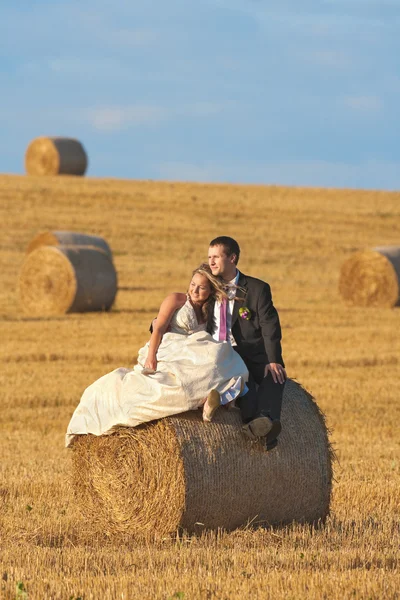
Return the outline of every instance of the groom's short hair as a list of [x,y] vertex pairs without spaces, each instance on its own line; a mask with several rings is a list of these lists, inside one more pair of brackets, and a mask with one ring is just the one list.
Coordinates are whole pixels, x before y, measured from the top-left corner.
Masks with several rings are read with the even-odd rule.
[[232,238],[227,236],[219,236],[211,241],[209,245],[211,247],[215,246],[220,245],[224,247],[225,254],[229,257],[234,253],[236,257],[235,264],[237,264],[239,259],[240,253],[240,248],[238,242]]

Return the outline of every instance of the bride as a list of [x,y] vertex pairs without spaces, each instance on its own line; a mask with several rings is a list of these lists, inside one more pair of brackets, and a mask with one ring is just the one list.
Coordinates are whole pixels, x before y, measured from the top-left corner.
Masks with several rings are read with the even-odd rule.
[[170,294],[162,303],[149,341],[139,352],[137,363],[133,369],[119,368],[97,380],[85,390],[68,426],[65,445],[70,446],[76,435],[88,434],[101,435],[109,433],[116,425],[136,426],[149,421],[199,408],[203,405],[203,421],[210,421],[219,404],[227,404],[247,391],[245,384],[248,378],[248,371],[242,359],[229,343],[216,341],[211,336],[214,326],[213,307],[215,302],[227,297],[222,281],[213,275],[207,263],[194,270],[187,294],[181,293]]

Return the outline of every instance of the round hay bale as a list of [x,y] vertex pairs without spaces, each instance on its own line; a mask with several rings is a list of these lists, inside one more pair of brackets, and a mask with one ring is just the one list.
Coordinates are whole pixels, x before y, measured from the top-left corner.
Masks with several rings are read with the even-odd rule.
[[65,231],[46,231],[38,234],[32,239],[28,246],[27,251],[28,254],[37,248],[43,246],[91,246],[103,250],[109,257],[112,261],[112,252],[108,243],[101,237],[77,232]]
[[117,275],[113,264],[108,255],[101,250],[91,247],[65,246],[41,246],[27,255],[20,272],[18,287],[20,302],[25,312],[32,315],[48,315],[63,314],[69,312],[83,312],[105,310],[110,309],[114,301],[117,290]]
[[378,247],[371,250],[356,253],[344,262],[341,268],[339,283],[339,291],[343,298],[352,305],[368,307],[394,307],[400,305],[400,246],[390,246],[386,247]]
[[28,175],[37,175],[41,176],[66,174],[71,175],[84,175],[87,168],[88,162],[87,155],[82,144],[78,140],[64,137],[40,137],[33,140],[28,146],[25,156],[25,168]]
[[325,519],[329,511],[332,476],[332,453],[324,418],[310,394],[294,381],[288,380],[285,386],[282,411],[282,431],[277,448],[267,453],[261,442],[249,442],[242,433],[239,412],[219,409],[212,424],[203,424],[200,411],[193,411],[134,428],[117,428],[111,435],[97,437],[92,435],[77,436],[72,446],[72,487],[75,499],[82,513],[93,526],[109,534],[128,533],[138,537],[159,537],[182,528],[191,533],[220,528],[231,530],[247,524],[276,524],[292,522],[314,522]]

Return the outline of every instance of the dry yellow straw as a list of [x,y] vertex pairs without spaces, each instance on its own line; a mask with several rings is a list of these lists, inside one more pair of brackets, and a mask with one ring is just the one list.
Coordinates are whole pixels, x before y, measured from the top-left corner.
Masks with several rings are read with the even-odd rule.
[[371,250],[356,253],[343,263],[340,274],[339,285],[339,290],[344,300],[353,305],[368,307],[392,307],[400,305],[400,246],[391,246],[387,247],[378,247]]
[[112,306],[116,295],[117,287],[117,277],[115,269],[107,254],[97,248],[70,246],[41,246],[27,255],[20,272],[18,287],[20,303],[25,312],[32,315],[54,315],[69,312],[81,312],[107,310]]
[[46,231],[38,234],[32,239],[27,248],[27,253],[31,252],[37,248],[43,246],[59,246],[63,245],[68,246],[89,246],[96,247],[106,252],[112,261],[112,253],[109,245],[106,240],[99,236],[91,235],[77,232],[65,231]]
[[57,175],[61,174],[80,175],[84,175],[88,162],[86,153],[81,143],[76,139],[60,137],[39,137],[32,141],[28,147],[25,156],[25,168],[28,175]]
[[76,437],[72,446],[73,466],[73,487],[76,503],[93,527],[111,534],[119,532],[138,537],[160,537],[181,527],[191,533],[220,528],[231,530],[247,524],[272,524],[293,522],[315,522],[326,517],[329,511],[332,477],[332,453],[324,418],[313,399],[299,384],[289,379],[285,386],[282,415],[283,428],[277,448],[267,454],[261,442],[252,443],[243,436],[239,412],[219,409],[213,422],[209,424],[202,423],[200,411],[194,411],[135,428],[117,428],[115,432],[106,436],[81,435]]

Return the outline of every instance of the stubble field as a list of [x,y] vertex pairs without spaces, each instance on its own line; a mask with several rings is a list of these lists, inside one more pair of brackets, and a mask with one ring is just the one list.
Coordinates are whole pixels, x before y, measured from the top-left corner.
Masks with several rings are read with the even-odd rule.
[[[400,243],[400,193],[366,192],[251,186],[207,185],[68,178],[33,178],[2,175],[0,182],[1,237],[0,242],[0,379],[1,383],[0,406],[0,598],[10,599],[132,599],[341,598],[399,598],[400,583],[400,432],[400,309],[364,309],[347,307],[339,297],[337,283],[341,264],[354,250]],[[324,526],[317,529],[296,525],[265,530],[207,533],[197,538],[178,534],[151,544],[128,538],[111,538],[93,532],[76,511],[69,484],[70,454],[63,446],[66,426],[84,388],[96,378],[116,367],[134,365],[136,353],[147,339],[149,323],[164,296],[171,291],[185,291],[192,269],[207,258],[208,242],[217,235],[233,235],[242,247],[241,270],[270,282],[282,323],[284,356],[289,376],[301,382],[315,397],[325,413],[337,456],[331,515]],[[38,231],[61,229],[104,235],[113,250],[120,283],[117,300],[110,313],[74,314],[49,318],[29,317],[19,305],[17,294],[18,273],[29,241]]]

